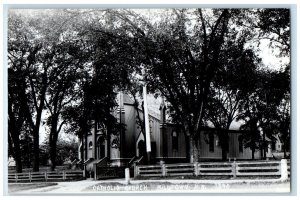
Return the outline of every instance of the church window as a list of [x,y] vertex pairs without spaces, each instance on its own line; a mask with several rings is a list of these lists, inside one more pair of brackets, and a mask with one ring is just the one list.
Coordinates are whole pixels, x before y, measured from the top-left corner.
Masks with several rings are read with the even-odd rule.
[[93,144],[90,140],[89,145],[89,149],[92,149],[93,148]]
[[178,135],[176,131],[173,131],[172,134],[172,149],[176,151],[178,151]]

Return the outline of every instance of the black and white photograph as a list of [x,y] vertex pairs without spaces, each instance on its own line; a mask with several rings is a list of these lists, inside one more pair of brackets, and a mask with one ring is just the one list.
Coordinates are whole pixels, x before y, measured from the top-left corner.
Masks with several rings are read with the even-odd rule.
[[291,127],[291,6],[226,8],[219,6],[210,7],[193,6],[181,7],[169,5],[159,8],[112,8],[108,7],[72,8],[8,8],[7,13],[6,55],[7,87],[6,139],[7,147],[4,154],[8,195],[35,195],[84,194],[88,195],[119,194],[151,194],[163,193],[224,194],[243,193],[283,195],[291,193],[291,170],[293,149],[291,145],[292,132]]

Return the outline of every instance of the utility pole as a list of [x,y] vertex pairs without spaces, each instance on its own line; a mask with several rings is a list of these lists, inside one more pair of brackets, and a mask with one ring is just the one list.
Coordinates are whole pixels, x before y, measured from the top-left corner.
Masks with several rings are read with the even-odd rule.
[[149,118],[148,114],[147,99],[147,89],[145,84],[143,87],[143,91],[144,107],[145,125],[146,141],[146,145],[147,159],[147,163],[150,164],[151,156],[151,144],[150,133]]
[[120,144],[119,148],[120,152],[120,159],[124,158],[123,157],[123,134],[122,119],[122,114],[124,106],[123,97],[123,93],[124,92],[120,91],[120,98],[119,105],[120,111],[119,115],[120,119],[119,118],[120,124],[120,136],[119,134],[120,140]]
[[147,163],[150,164],[151,158],[151,142],[150,133],[149,118],[148,114],[147,97],[146,79],[146,77],[143,69],[144,82],[143,89],[144,111],[145,125],[146,145],[147,159]]

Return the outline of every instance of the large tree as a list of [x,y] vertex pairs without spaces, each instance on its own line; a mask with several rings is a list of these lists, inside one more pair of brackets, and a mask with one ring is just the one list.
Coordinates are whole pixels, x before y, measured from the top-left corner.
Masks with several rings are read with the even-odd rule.
[[56,81],[53,81],[49,86],[47,91],[47,95],[45,100],[48,113],[47,124],[49,127],[49,134],[50,156],[51,161],[52,165],[51,169],[54,170],[56,163],[56,145],[59,133],[66,122],[63,118],[63,114],[67,109],[71,105],[75,103],[78,98],[78,82],[84,74],[83,69],[85,65],[86,59],[86,53],[82,44],[75,39],[66,40],[58,44],[53,47],[57,53],[53,59],[53,69],[51,72],[50,76],[56,77]]
[[[40,129],[43,112],[45,108],[45,103],[47,99],[47,93],[49,94],[49,88],[51,88],[56,81],[57,77],[62,70],[55,66],[57,55],[61,53],[55,44],[57,41],[61,40],[61,32],[67,28],[63,25],[65,21],[61,15],[57,14],[60,11],[48,12],[23,11],[13,10],[9,13],[9,31],[8,45],[9,67],[13,70],[19,68],[25,71],[18,76],[24,75],[23,79],[26,86],[23,103],[26,107],[25,112],[26,120],[30,128],[33,137],[34,155],[34,160],[33,171],[39,171],[39,157]],[[17,96],[21,96],[23,93],[16,93]],[[25,90],[20,88],[19,91]]]
[[[156,89],[170,102],[171,108],[174,111],[173,120],[181,125],[186,137],[188,150],[187,154],[191,162],[198,160],[198,144],[199,134],[201,130],[201,123],[205,107],[206,99],[214,73],[219,66],[219,56],[228,27],[228,22],[232,14],[230,10],[215,10],[210,18],[206,16],[206,12],[200,9],[192,10],[180,9],[182,10],[172,10],[169,16],[165,18],[159,23],[157,28],[148,31],[142,31],[138,29],[135,33],[135,38],[139,43],[138,48],[144,54],[144,58],[143,62],[146,69],[147,79],[149,86]],[[197,20],[193,21],[190,16],[194,16]]]
[[[107,131],[106,136],[109,144],[111,143],[110,138],[111,134],[117,135],[117,137],[121,137],[121,134],[124,133],[124,126],[118,123],[116,116],[114,114],[116,106],[116,95],[118,90],[124,91],[128,89],[129,77],[135,66],[132,52],[130,38],[125,34],[126,30],[124,29],[115,29],[113,28],[114,21],[105,15],[103,17],[95,15],[95,11],[90,11],[87,13],[96,18],[95,21],[87,21],[83,28],[80,29],[79,33],[89,48],[89,66],[85,70],[84,75],[79,83],[78,100],[79,103],[69,107],[67,114],[65,116],[72,125],[69,130],[75,129],[81,141],[87,140],[87,134],[91,127],[93,127],[97,124],[92,122],[96,122],[104,125]],[[71,14],[75,15],[80,14],[80,11],[71,11]],[[100,19],[105,21],[103,24],[99,23]],[[84,156],[82,151],[82,159],[83,160]],[[102,13],[102,11],[98,11],[98,13]],[[84,150],[85,146],[81,149]]]
[[236,35],[233,34],[234,38],[228,43],[226,49],[221,56],[222,67],[219,68],[211,85],[210,92],[208,96],[206,114],[205,120],[211,122],[218,131],[217,132],[222,150],[222,159],[226,161],[229,148],[229,130],[232,123],[239,116],[242,103],[246,96],[255,91],[254,84],[256,73],[260,64],[260,60],[251,49],[245,49],[245,38],[243,35],[239,38],[235,39]]
[[35,30],[30,25],[30,20],[12,12],[11,11],[9,18],[8,50],[9,64],[10,71],[17,71],[21,73],[9,73],[9,79],[13,80],[15,75],[20,77],[20,81],[17,90],[12,90],[13,88],[9,87],[9,93],[18,92],[14,94],[20,98],[22,98],[22,104],[27,123],[29,124],[34,140],[34,171],[38,171],[39,167],[39,131],[44,103],[47,84],[46,83],[46,75],[48,68],[49,59],[45,59],[41,64],[39,61],[43,57],[42,46],[35,39],[33,35]]

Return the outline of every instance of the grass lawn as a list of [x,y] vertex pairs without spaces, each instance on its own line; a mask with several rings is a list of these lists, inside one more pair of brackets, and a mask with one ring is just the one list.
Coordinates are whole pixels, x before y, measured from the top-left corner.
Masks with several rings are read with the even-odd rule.
[[48,183],[9,183],[8,186],[8,191],[9,193],[14,192],[16,192],[24,190],[28,190],[33,189],[46,187],[50,186],[57,185],[57,183],[52,183],[46,182]]

